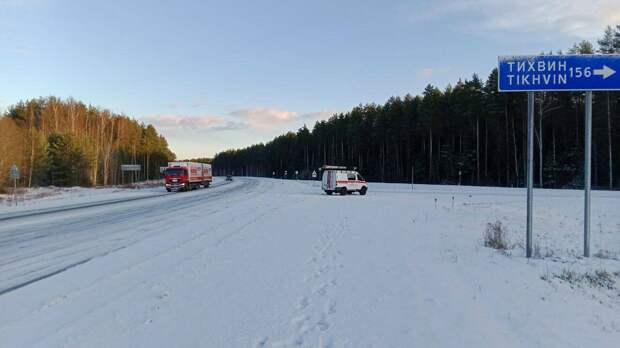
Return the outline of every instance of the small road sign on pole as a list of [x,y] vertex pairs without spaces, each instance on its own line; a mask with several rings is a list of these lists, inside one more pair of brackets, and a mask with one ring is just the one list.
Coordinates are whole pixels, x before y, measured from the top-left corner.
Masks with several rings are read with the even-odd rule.
[[498,92],[515,92],[522,91],[528,93],[527,156],[527,211],[526,254],[528,258],[532,256],[532,212],[533,190],[533,146],[534,112],[534,91],[585,91],[585,139],[584,172],[584,257],[590,257],[590,224],[591,160],[592,116],[592,91],[601,91],[620,90],[620,55],[615,55],[557,55],[499,56],[498,61]]
[[142,170],[142,169],[141,165],[137,164],[123,164],[120,166],[122,172],[132,172],[132,177],[131,175],[132,181],[132,185],[136,180],[136,174]]
[[14,164],[13,164],[10,169],[10,175],[11,179],[18,180],[19,180],[20,176],[20,173],[18,167]]

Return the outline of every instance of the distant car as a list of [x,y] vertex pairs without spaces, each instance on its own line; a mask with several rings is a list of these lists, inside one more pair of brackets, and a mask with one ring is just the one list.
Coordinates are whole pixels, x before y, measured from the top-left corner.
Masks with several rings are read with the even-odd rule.
[[226,177],[226,181],[233,181],[233,179],[232,175],[227,175]]
[[361,175],[356,171],[347,169],[347,167],[335,166],[323,166],[322,184],[322,188],[328,196],[334,193],[338,193],[341,195],[345,195],[350,193],[357,192],[361,195],[365,195],[368,189],[367,183]]

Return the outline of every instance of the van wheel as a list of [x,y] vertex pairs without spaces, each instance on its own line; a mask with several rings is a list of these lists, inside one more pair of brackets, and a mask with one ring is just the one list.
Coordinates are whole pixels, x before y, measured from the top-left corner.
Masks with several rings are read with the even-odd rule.
[[340,195],[342,195],[343,196],[347,194],[347,190],[346,187],[342,187],[344,188],[340,189],[340,193],[339,191]]
[[333,191],[329,190],[325,190],[325,193],[328,195],[332,195]]
[[367,187],[365,186],[361,188],[359,192],[361,196],[362,195],[365,195],[367,191]]
[[167,192],[171,192],[171,189],[170,188],[166,188]]

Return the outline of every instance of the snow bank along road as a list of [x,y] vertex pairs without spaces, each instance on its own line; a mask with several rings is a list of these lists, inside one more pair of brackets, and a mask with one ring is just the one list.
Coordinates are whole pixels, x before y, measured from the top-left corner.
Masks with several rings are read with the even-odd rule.
[[[555,275],[606,270],[616,282],[620,269],[620,193],[595,192],[593,202],[593,259],[580,259],[582,198],[578,191],[536,191],[535,241],[542,258],[527,261],[522,255],[525,201],[522,190],[418,185],[413,193],[408,185],[372,184],[367,197],[322,195],[318,183],[246,178],[239,178],[230,185],[205,190],[3,221],[0,229],[0,346],[15,347],[359,347],[471,346],[534,347],[614,347],[620,339],[620,294],[616,283],[604,288],[567,280]],[[503,221],[514,249],[502,253],[482,246],[482,235],[487,222]]]

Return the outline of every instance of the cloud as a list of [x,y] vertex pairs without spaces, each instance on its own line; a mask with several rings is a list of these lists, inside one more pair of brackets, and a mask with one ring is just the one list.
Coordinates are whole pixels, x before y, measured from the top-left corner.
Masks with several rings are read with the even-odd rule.
[[217,131],[241,129],[246,128],[245,124],[238,122],[232,122],[217,116],[204,115],[200,116],[192,116],[173,114],[166,114],[162,115],[150,115],[142,118],[143,122],[151,124],[157,128],[166,129],[183,129],[204,130]]
[[298,113],[293,111],[289,111],[276,108],[255,107],[257,108],[251,108],[241,109],[230,112],[230,115],[240,118],[244,122],[256,128],[266,129],[271,128],[284,123],[290,122],[298,119]]
[[524,0],[520,1],[486,0],[467,0],[458,2],[447,0],[440,0],[421,8],[416,9],[416,14],[409,17],[414,21],[423,21],[439,19],[447,19],[464,25],[466,30],[487,33],[502,31],[513,33],[538,33],[545,35],[559,34],[572,37],[587,39],[600,36],[606,25],[620,22],[620,2],[616,0],[593,0],[586,2],[582,0]]
[[438,66],[434,67],[428,67],[418,70],[417,75],[418,77],[427,79],[433,76],[441,75],[443,74],[444,75],[450,72],[451,72],[451,67],[447,66]]
[[302,114],[300,117],[301,119],[313,121],[320,120],[324,120],[329,118],[333,115],[337,113],[338,112],[332,111],[319,111],[317,112],[313,112]]
[[305,113],[301,114],[297,112],[274,108],[257,107],[241,109],[230,112],[228,117],[235,117],[236,119],[231,120],[224,117],[213,115],[205,115],[193,116],[181,114],[161,114],[149,115],[141,118],[141,121],[154,126],[159,130],[168,132],[181,130],[200,131],[228,131],[246,129],[251,128],[261,130],[267,130],[271,131],[277,129],[283,125],[292,126],[291,123],[298,122],[310,122],[331,117],[336,112],[328,111],[321,111]]
[[432,76],[434,72],[434,69],[432,68],[425,68],[420,71],[420,75],[423,77],[427,77],[427,78]]

